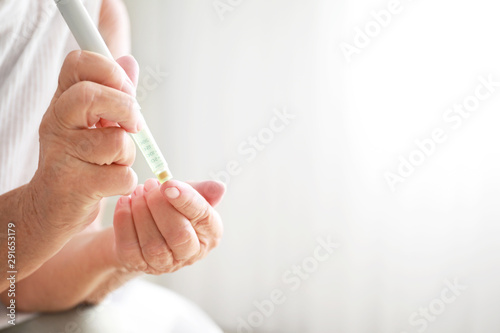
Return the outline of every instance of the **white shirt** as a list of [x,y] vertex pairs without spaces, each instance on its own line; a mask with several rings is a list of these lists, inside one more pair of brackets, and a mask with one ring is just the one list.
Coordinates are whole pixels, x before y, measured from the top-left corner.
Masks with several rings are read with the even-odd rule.
[[[65,23],[52,0],[21,1],[11,0],[0,0],[0,60],[0,195],[29,182],[37,168],[38,156],[38,131],[39,125],[55,91],[60,68],[66,55],[72,50],[77,49],[77,45]],[[87,0],[85,2],[92,16],[97,19],[100,7],[100,0]]]
[[[59,72],[66,55],[71,51],[78,48],[75,41],[52,0],[0,0],[0,167],[0,195],[29,182],[36,171],[39,153],[38,134],[39,125],[56,89]],[[84,2],[93,18],[97,21],[100,7],[100,0],[85,0]],[[0,306],[0,328],[8,324],[4,306]],[[21,317],[17,316],[17,323],[21,322]]]

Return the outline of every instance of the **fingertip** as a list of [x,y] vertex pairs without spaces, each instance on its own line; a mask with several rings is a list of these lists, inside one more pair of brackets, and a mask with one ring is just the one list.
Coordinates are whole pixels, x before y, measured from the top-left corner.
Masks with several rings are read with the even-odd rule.
[[144,186],[142,185],[138,185],[135,190],[132,194],[132,196],[141,196],[143,194],[144,190]]
[[217,181],[211,180],[213,181],[208,181],[203,185],[205,185],[205,189],[204,189],[206,194],[211,197],[218,197],[222,196],[225,192],[226,191],[226,187],[225,183],[218,181]]
[[130,206],[131,200],[130,196],[123,196],[118,199],[116,206],[117,210],[119,208],[126,208]]
[[207,180],[209,181],[195,182],[189,182],[189,186],[193,188],[203,196],[211,206],[216,206],[221,200],[226,191],[226,184],[222,182],[214,180]]
[[144,184],[144,190],[145,192],[149,192],[155,188],[159,186],[159,182],[157,179],[153,179],[151,178],[147,180],[146,181]]
[[224,193],[227,191],[227,187],[226,183],[222,182],[223,181],[214,180],[211,182],[214,182],[216,185],[217,183],[218,191]]
[[200,190],[199,190],[209,203],[213,206],[217,205],[222,199],[226,191],[226,184],[220,181],[210,180],[202,183]]

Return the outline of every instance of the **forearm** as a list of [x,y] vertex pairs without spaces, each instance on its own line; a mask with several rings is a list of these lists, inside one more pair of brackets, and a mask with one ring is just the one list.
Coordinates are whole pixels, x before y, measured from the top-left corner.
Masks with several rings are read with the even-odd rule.
[[[50,230],[46,227],[42,227],[30,189],[25,185],[0,196],[0,246],[1,266],[0,291],[4,291],[8,287],[8,282],[6,279],[8,271],[17,271],[16,276],[17,281],[27,277],[64,246],[64,245],[71,236],[70,231],[60,230]],[[9,246],[11,251],[11,258],[8,258]],[[8,239],[8,233],[12,235]]]
[[[60,283],[72,288],[74,279],[86,288],[71,296],[80,299],[83,295],[88,296],[102,283],[106,284],[106,274],[111,274],[105,264],[94,265],[85,261],[81,250],[90,246],[99,237],[105,237],[106,233],[94,234],[95,238],[79,236],[72,239],[95,219],[98,211],[98,200],[105,188],[113,194],[126,194],[134,179],[132,172],[122,172],[122,179],[111,184],[95,180],[104,178],[102,171],[98,173],[99,177],[92,176],[95,169],[88,166],[89,162],[75,144],[73,155],[68,153],[67,137],[61,134],[68,133],[66,128],[54,120],[64,104],[58,103],[60,97],[77,95],[66,91],[75,84],[72,79],[79,78],[82,73],[94,78],[94,83],[102,84],[104,78],[108,87],[131,94],[134,88],[123,84],[122,72],[114,70],[109,73],[117,73],[116,79],[106,71],[98,71],[89,54],[88,58],[68,56],[61,72],[58,90],[42,121],[40,128],[40,153],[39,168],[33,180],[27,185],[0,196],[0,292],[5,291],[9,284],[7,271],[15,271],[17,286],[16,297],[27,300],[19,303],[36,305],[36,299],[23,290],[29,290],[37,296],[42,288],[29,281],[41,282],[43,286],[51,286],[49,279],[67,265],[75,269],[61,272]],[[130,52],[129,23],[125,8],[121,0],[103,0],[99,23],[99,28],[112,53],[116,57]],[[15,226],[11,230],[15,232],[15,267],[8,260],[9,251],[8,226]],[[72,256],[79,257],[77,261],[92,272],[85,280],[79,276],[74,276],[80,267],[73,266]],[[77,177],[77,172],[65,172],[72,162],[71,170],[85,171],[85,177]],[[128,149],[122,149],[123,154],[115,155],[128,161]],[[73,107],[69,109],[90,111],[92,107],[88,106],[84,108]],[[113,115],[110,111],[99,115],[104,119]],[[102,109],[110,110],[105,101],[101,101],[100,105]],[[80,179],[87,179],[86,184],[80,184]],[[98,261],[100,252],[92,258]],[[85,67],[81,62],[94,64]],[[55,299],[54,304],[61,304]],[[65,246],[69,239],[73,240]],[[74,167],[81,164],[82,168]],[[67,290],[62,295],[67,296]]]
[[[19,282],[16,287],[16,304],[19,310],[30,312],[46,312],[66,310],[84,302],[89,303],[97,303],[107,294],[135,276],[137,274],[127,273],[119,269],[114,260],[112,251],[113,251],[114,238],[112,229],[106,229],[98,232],[80,234],[74,237],[59,253],[49,260],[34,273],[27,278]],[[2,293],[1,298],[4,303],[8,300],[7,293]]]

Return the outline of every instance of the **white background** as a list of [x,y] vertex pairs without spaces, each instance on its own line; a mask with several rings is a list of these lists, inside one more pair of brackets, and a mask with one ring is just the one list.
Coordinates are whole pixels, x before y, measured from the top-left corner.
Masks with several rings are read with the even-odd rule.
[[[481,75],[500,81],[500,23],[497,3],[489,0],[465,1],[400,0],[400,11],[348,63],[340,48],[342,42],[353,44],[357,27],[362,29],[374,19],[369,13],[387,8],[391,1],[301,0],[223,0],[235,5],[220,18],[211,1],[127,0],[133,27],[133,52],[142,67],[141,84],[151,83],[151,71],[159,70],[170,73],[146,93],[141,103],[146,118],[177,179],[209,179],[231,160],[239,161],[241,172],[229,179],[227,194],[219,209],[225,224],[224,242],[206,260],[178,272],[153,279],[195,301],[228,331],[236,332],[239,316],[248,322],[248,316],[258,310],[253,303],[268,300],[273,289],[283,290],[286,300],[252,328],[256,332],[318,333],[431,332],[499,332],[500,290],[500,232],[499,119],[500,87],[455,130],[442,119],[446,110],[474,93]],[[396,172],[400,155],[406,158],[417,149],[415,141],[430,138],[434,128],[441,128],[448,136],[393,193],[384,178],[385,172]],[[296,117],[251,161],[238,152],[238,146],[268,127],[275,110],[285,108]],[[315,253],[318,237],[330,237],[341,245],[292,291],[292,284],[283,280],[283,274]],[[448,305],[440,299],[447,283],[456,279],[467,288]],[[435,316],[427,324],[410,324],[410,315],[432,304]],[[138,154],[136,168],[142,182],[151,174]]]

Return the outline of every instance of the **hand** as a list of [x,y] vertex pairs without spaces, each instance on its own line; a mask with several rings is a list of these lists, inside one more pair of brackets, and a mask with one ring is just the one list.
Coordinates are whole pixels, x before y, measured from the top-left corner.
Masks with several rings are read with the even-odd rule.
[[187,184],[176,180],[172,180],[160,185],[157,180],[149,179],[144,184],[137,187],[131,197],[121,197],[116,206],[114,216],[115,246],[114,250],[118,267],[130,272],[144,272],[148,274],[161,274],[175,271],[182,267],[189,265],[205,257],[220,241],[223,229],[220,217],[213,207],[220,201],[225,191],[225,187],[222,183],[211,181]]
[[29,185],[29,195],[42,227],[68,231],[75,233],[80,231],[95,219],[99,210],[99,202],[102,197],[131,194],[137,183],[137,176],[130,167],[135,159],[135,144],[126,132],[138,132],[142,124],[142,117],[135,101],[135,85],[133,81],[137,79],[138,67],[132,57],[124,57],[115,62],[95,53],[75,51],[67,56],[61,71],[57,90],[40,126],[40,153],[38,170]]

